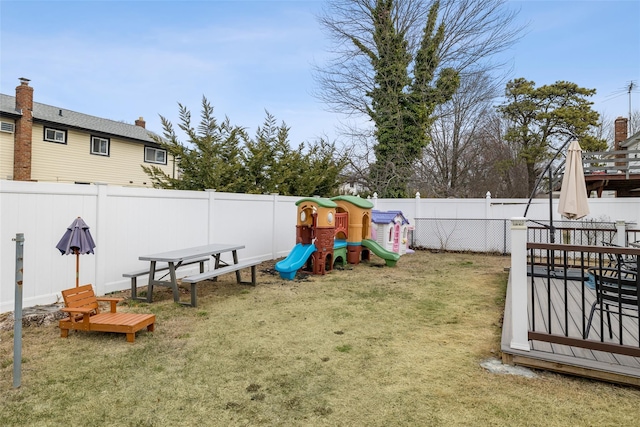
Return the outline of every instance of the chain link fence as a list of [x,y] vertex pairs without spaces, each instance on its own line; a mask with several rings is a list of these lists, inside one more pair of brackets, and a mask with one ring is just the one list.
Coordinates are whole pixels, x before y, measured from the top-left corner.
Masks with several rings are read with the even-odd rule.
[[[411,241],[413,248],[449,251],[457,251],[495,253],[505,255],[511,253],[510,228],[511,221],[507,219],[453,219],[431,218],[416,218]],[[553,221],[554,233],[550,232],[550,221],[527,220],[528,241],[538,243],[552,243],[572,245],[601,245],[605,243],[615,243],[617,232],[615,223],[611,222],[583,221]],[[628,229],[626,234],[631,238],[637,234],[638,230]]]

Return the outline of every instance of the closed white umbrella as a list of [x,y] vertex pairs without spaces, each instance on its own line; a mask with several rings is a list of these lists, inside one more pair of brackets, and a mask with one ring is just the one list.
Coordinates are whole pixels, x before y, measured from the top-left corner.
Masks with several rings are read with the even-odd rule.
[[575,140],[570,143],[567,154],[565,168],[559,200],[558,211],[562,216],[568,219],[579,219],[589,214],[588,197],[584,177],[584,173],[581,154],[582,150],[577,140]]

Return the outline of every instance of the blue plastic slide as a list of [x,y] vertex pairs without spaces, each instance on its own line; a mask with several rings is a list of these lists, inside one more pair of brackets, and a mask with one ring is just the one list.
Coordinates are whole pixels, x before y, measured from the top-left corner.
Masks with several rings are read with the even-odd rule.
[[275,268],[280,274],[281,278],[288,280],[294,280],[297,270],[302,268],[312,253],[316,251],[316,248],[314,244],[305,244],[297,243],[286,258],[276,263]]

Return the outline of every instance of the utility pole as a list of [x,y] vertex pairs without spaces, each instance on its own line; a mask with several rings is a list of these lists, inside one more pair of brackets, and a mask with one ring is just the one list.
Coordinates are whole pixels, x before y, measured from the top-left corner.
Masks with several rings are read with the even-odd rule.
[[634,81],[630,81],[628,87],[628,101],[629,105],[628,114],[628,124],[627,135],[631,137],[633,129],[631,128],[632,106],[631,102],[632,98],[631,96],[633,89],[638,86],[637,85]]

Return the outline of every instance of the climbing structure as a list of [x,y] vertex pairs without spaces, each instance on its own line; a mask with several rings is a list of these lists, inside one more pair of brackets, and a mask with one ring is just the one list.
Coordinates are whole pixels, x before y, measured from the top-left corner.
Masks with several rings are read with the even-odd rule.
[[296,229],[296,242],[305,245],[313,244],[316,250],[312,254],[307,262],[306,269],[314,274],[323,274],[332,269],[333,259],[333,251],[335,231],[336,204],[329,199],[315,198],[305,198],[296,202],[298,209],[298,223]]
[[357,264],[362,260],[370,260],[370,250],[385,260],[387,265],[393,266],[399,258],[399,254],[387,251],[371,239],[371,210],[374,206],[370,201],[354,196],[339,196],[331,199],[321,198],[304,198],[297,201],[296,245],[285,259],[277,263],[275,267],[283,278],[292,280],[299,269],[315,274],[323,274],[332,270],[335,262]]

